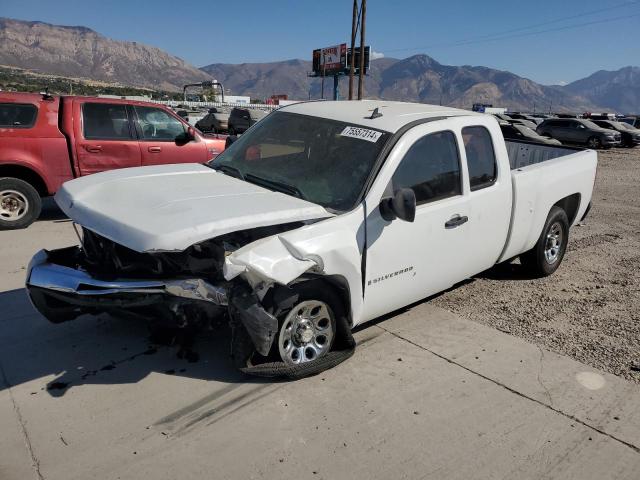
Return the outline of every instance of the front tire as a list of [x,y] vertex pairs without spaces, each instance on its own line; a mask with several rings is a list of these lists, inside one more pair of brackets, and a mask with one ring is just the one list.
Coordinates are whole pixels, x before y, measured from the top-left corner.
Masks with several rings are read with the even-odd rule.
[[28,183],[20,179],[8,177],[0,178],[0,230],[19,229],[26,228],[36,220],[40,214],[42,206],[40,195],[34,187]]
[[278,318],[278,332],[268,356],[264,357],[257,353],[249,335],[242,324],[233,323],[232,352],[234,366],[247,373],[264,376],[284,376],[291,379],[300,378],[318,373],[334,366],[351,356],[356,345],[350,333],[343,303],[340,297],[331,286],[321,281],[307,281],[292,286],[281,295],[276,297],[282,299],[273,303],[271,313]]
[[554,273],[559,267],[562,262],[567,247],[569,235],[569,222],[565,211],[559,207],[554,206],[549,213],[542,232],[535,246],[530,250],[520,256],[521,263],[536,277],[545,277]]
[[602,144],[601,140],[597,137],[593,136],[595,137],[590,137],[587,141],[587,146],[592,149],[598,149],[602,148]]

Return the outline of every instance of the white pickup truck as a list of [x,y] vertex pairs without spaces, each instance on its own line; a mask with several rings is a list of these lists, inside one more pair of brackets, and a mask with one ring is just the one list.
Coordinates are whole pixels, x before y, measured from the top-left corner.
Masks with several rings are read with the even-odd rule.
[[204,326],[213,318],[226,314],[233,328],[232,352],[239,369],[265,374],[303,375],[331,366],[345,357],[334,353],[354,350],[350,328],[446,289],[498,263],[518,258],[535,276],[551,275],[559,266],[566,250],[570,227],[582,219],[589,209],[598,160],[594,151],[505,140],[493,116],[437,106],[383,101],[355,102],[309,102],[283,107],[258,123],[209,164],[168,165],[111,171],[69,181],[55,197],[59,206],[78,226],[81,245],[59,250],[37,252],[29,267],[26,283],[34,306],[52,322],[68,321],[84,313],[106,312],[116,316],[133,316],[180,328]]

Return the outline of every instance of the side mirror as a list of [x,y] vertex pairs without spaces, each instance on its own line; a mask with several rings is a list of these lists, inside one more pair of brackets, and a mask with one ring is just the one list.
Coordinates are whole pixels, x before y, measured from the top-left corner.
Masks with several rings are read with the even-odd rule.
[[382,199],[380,206],[380,211],[383,218],[388,221],[391,221],[397,218],[404,221],[413,222],[415,218],[416,206],[416,199],[414,191],[410,188],[401,188],[395,192],[393,197]]
[[238,137],[235,135],[229,135],[226,137],[225,144],[225,149],[229,148],[237,139]]
[[194,128],[195,127],[189,126],[187,130],[187,141],[192,141],[196,139],[196,132]]

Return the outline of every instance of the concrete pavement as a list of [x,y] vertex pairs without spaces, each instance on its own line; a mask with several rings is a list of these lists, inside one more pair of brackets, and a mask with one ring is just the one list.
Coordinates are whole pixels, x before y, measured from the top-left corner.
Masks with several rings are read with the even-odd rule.
[[242,376],[232,369],[228,356],[228,332],[224,329],[203,334],[194,347],[200,358],[177,359],[176,348],[149,345],[145,327],[118,319],[90,318],[52,326],[32,310],[21,286],[28,257],[38,248],[68,245],[76,241],[70,225],[54,215],[21,232],[1,232],[0,271],[0,479],[7,479],[264,478],[375,478],[492,479],[496,478],[637,479],[640,468],[640,387],[435,307],[426,302],[357,330],[358,349],[351,359],[329,372],[296,382],[271,382]]

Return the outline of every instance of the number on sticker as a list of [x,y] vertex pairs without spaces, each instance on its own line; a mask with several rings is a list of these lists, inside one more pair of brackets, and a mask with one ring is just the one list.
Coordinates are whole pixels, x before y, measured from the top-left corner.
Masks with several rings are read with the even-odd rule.
[[341,136],[343,136],[360,139],[375,143],[382,136],[381,132],[364,128],[358,127],[348,126],[341,132]]

